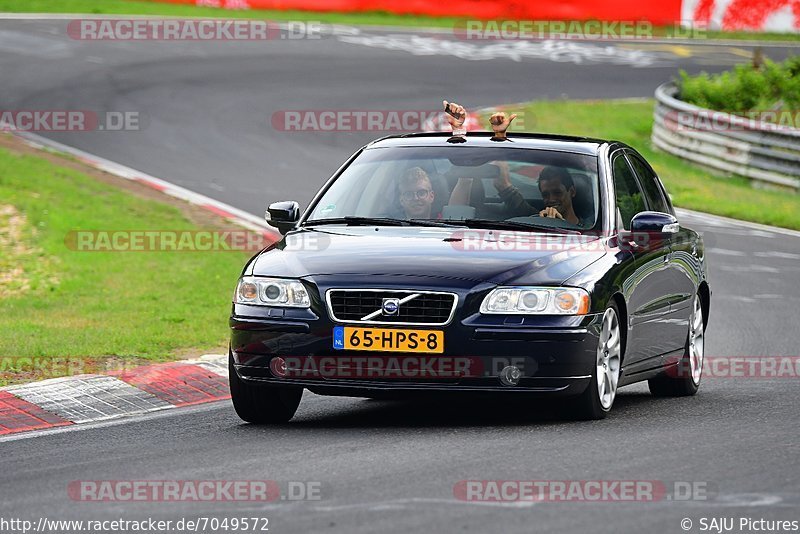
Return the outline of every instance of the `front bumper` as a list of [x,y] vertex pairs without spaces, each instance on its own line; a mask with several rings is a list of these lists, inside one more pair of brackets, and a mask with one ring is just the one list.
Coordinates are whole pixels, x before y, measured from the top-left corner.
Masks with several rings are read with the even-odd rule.
[[[359,396],[387,392],[406,394],[433,392],[490,392],[568,395],[581,394],[588,385],[596,359],[601,313],[580,317],[516,317],[471,315],[460,319],[458,315],[448,326],[430,328],[444,331],[444,354],[421,354],[334,350],[333,345],[333,328],[340,325],[329,320],[324,310],[276,310],[234,304],[230,321],[232,362],[237,375],[250,384],[301,386],[322,394]],[[519,368],[523,374],[515,386],[504,385],[499,378],[500,371],[509,364]],[[277,357],[282,358],[286,365],[276,366]]]

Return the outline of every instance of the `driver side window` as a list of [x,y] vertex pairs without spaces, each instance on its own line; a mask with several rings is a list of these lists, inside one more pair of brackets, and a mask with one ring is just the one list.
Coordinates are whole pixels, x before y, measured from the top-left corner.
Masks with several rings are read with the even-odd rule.
[[612,169],[616,195],[616,205],[619,218],[618,225],[621,225],[623,229],[629,230],[631,220],[636,214],[645,210],[643,196],[635,177],[624,156],[621,153],[614,157],[612,164]]
[[671,213],[664,199],[656,182],[656,176],[638,156],[628,153],[628,158],[636,173],[647,199],[648,204],[653,211],[665,213]]

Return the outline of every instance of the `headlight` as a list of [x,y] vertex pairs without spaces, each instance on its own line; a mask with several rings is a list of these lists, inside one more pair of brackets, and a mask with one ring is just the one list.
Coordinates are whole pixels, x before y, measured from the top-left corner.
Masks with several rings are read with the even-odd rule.
[[310,308],[310,301],[308,293],[302,283],[296,280],[291,280],[255,277],[244,277],[239,280],[234,297],[234,303],[242,304],[281,307]]
[[514,287],[501,287],[493,290],[484,298],[479,311],[484,314],[549,315],[585,315],[589,310],[590,300],[588,292],[579,288]]

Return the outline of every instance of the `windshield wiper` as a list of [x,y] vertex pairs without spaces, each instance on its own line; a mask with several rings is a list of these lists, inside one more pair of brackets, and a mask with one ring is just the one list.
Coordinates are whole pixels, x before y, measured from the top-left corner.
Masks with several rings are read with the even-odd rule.
[[304,226],[335,224],[346,224],[350,226],[365,225],[404,226],[443,227],[461,227],[466,226],[460,222],[449,222],[432,219],[404,219],[372,217],[346,216],[345,217],[318,219],[305,221]]
[[391,218],[373,217],[346,216],[344,217],[328,218],[309,220],[305,221],[304,226],[309,225],[345,224],[351,226],[375,225],[392,226],[409,226],[411,223],[407,220]]
[[462,227],[467,226],[461,221],[448,220],[432,219],[409,219],[410,222],[417,226],[444,227]]
[[463,224],[470,228],[504,229],[523,230],[527,231],[534,230],[542,230],[550,232],[566,234],[580,234],[579,231],[542,224],[518,222],[519,221],[511,221],[484,219],[467,219],[463,221]]

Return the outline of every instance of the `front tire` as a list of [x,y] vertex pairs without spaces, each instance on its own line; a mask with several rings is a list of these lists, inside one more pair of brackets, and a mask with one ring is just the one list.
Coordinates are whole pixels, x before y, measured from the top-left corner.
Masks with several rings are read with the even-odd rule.
[[684,353],[676,367],[670,369],[664,374],[649,380],[648,383],[651,394],[657,397],[668,397],[691,396],[697,393],[701,381],[704,361],[704,322],[702,305],[699,294],[694,298],[693,310],[689,322],[689,330],[685,345]]
[[303,387],[281,387],[252,385],[245,382],[238,376],[233,364],[233,357],[229,353],[229,381],[232,401],[237,415],[246,422],[258,424],[264,424],[287,423],[294,415],[299,405],[303,391]]
[[610,411],[614,401],[619,381],[621,363],[623,355],[622,348],[622,339],[619,320],[619,315],[616,305],[613,303],[604,311],[596,356],[589,385],[583,393],[572,401],[569,414],[574,418],[580,420],[597,420],[605,418]]

